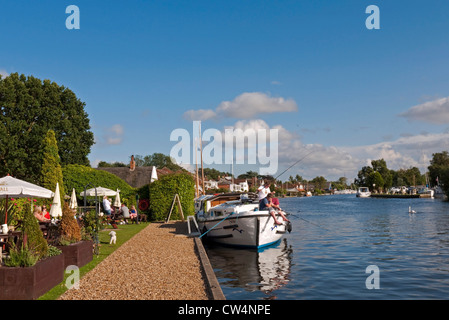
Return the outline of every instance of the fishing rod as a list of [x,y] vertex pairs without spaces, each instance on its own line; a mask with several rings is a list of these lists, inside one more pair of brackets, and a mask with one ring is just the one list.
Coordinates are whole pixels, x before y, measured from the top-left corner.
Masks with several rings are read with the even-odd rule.
[[278,178],[287,171],[294,166],[303,160],[307,157],[312,153],[315,151],[313,150],[307,154],[303,157],[297,161],[292,165],[285,170],[275,178],[274,179],[276,182],[277,178]]
[[298,215],[293,214],[286,211],[284,211],[286,214],[287,212],[287,214],[300,219],[315,226],[323,229],[328,231],[332,231],[328,229],[323,227],[320,225],[314,223],[303,218]]

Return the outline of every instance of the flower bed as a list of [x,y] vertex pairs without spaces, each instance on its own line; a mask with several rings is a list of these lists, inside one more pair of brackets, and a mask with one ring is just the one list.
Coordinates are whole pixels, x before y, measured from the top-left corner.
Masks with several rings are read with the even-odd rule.
[[56,246],[63,252],[64,258],[64,268],[70,265],[75,265],[81,267],[93,260],[93,241],[80,241],[78,242],[64,246]]
[[28,267],[0,267],[0,300],[31,300],[36,299],[58,284],[62,282],[64,277],[64,253],[57,256],[47,258],[38,262],[34,266]]

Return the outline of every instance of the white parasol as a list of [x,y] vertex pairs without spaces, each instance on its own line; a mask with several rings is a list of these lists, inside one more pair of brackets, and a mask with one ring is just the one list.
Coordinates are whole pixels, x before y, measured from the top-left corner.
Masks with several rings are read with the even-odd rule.
[[75,210],[78,206],[77,202],[75,189],[73,187],[72,194],[70,200],[70,208]]
[[[99,186],[99,187],[86,190],[86,196],[96,196],[94,195],[101,196],[112,196],[116,195],[116,191]],[[85,192],[83,190],[80,194],[81,196],[85,196]],[[95,188],[97,193],[96,195],[95,193]]]
[[50,216],[54,218],[58,218],[58,217],[62,216],[61,200],[60,195],[59,187],[59,183],[57,183],[55,192],[54,197],[50,211]]
[[7,209],[8,205],[7,202],[9,197],[18,197],[16,198],[25,197],[32,197],[47,198],[51,198],[54,193],[50,190],[28,182],[12,177],[8,175],[0,179],[0,198],[6,198],[6,202],[5,223],[7,222]]
[[118,207],[118,209],[121,205],[120,194],[119,192],[121,191],[117,189],[116,194],[116,196],[114,202],[114,207]]
[[156,168],[154,165],[152,168],[151,179],[150,177],[150,182],[154,182],[154,181],[158,180],[158,178]]

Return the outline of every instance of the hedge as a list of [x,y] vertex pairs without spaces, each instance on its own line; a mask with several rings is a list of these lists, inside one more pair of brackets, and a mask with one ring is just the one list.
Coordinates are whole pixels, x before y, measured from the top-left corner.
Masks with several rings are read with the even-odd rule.
[[[150,210],[151,218],[155,220],[162,220],[166,219],[172,203],[175,194],[178,194],[180,198],[185,219],[189,215],[194,215],[194,196],[195,192],[194,185],[195,185],[193,177],[186,173],[177,173],[163,176],[158,180],[151,183],[149,187]],[[176,220],[181,218],[177,206],[175,206],[170,219]]]
[[84,191],[85,186],[90,183],[87,189],[101,186],[113,190],[120,189],[120,198],[121,202],[127,204],[128,206],[136,204],[135,196],[137,191],[120,178],[108,172],[81,165],[72,164],[63,167],[63,171],[64,187],[70,197],[73,188],[75,188],[77,199],[83,201],[84,198],[80,196],[80,193]]

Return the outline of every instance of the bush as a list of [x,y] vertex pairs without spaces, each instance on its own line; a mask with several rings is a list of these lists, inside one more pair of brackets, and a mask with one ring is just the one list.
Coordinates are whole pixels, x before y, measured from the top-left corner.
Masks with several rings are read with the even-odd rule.
[[71,209],[69,207],[68,203],[65,203],[63,209],[61,221],[59,227],[59,232],[60,236],[59,243],[62,245],[66,245],[80,241],[81,241],[81,231],[76,219],[74,218],[75,212]]
[[[195,192],[194,185],[194,180],[191,175],[184,173],[178,173],[164,176],[150,184],[149,188],[150,208],[150,212],[152,219],[159,220],[163,220],[166,218],[171,206],[175,194],[178,194],[180,198],[184,217],[194,214],[194,196]],[[177,206],[175,205],[170,219],[180,219]]]
[[29,267],[35,265],[39,259],[39,254],[38,254],[27,246],[22,244],[21,249],[14,246],[10,249],[9,258],[5,262],[5,266],[10,267]]
[[39,259],[46,257],[48,248],[47,241],[44,239],[42,231],[40,229],[38,221],[35,217],[31,211],[31,206],[28,202],[24,209],[23,232],[27,237],[26,245],[30,248],[32,248],[35,252]]

